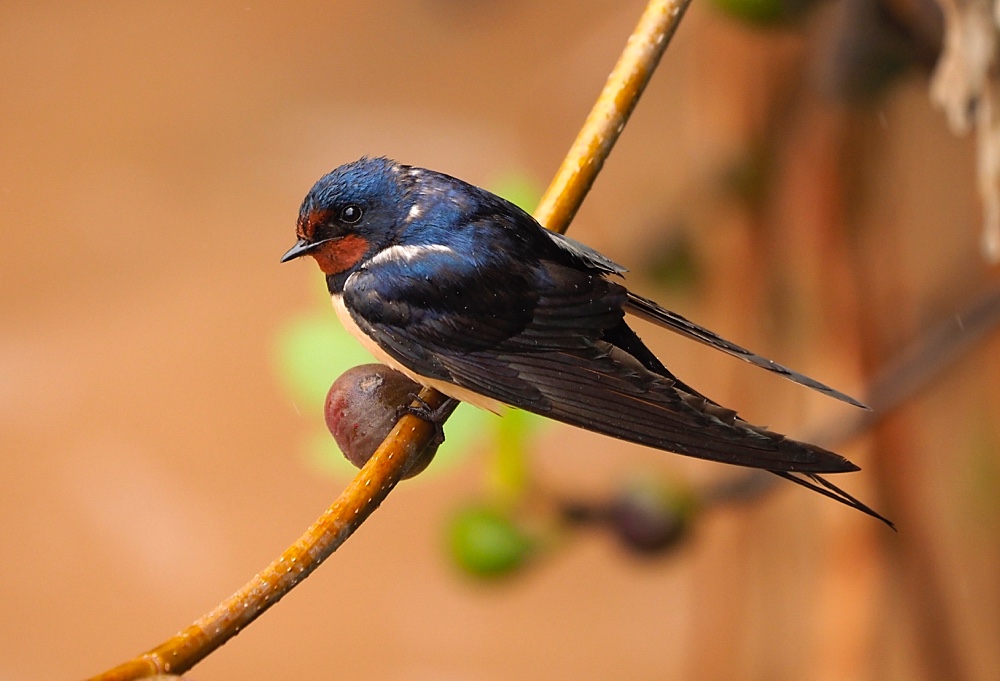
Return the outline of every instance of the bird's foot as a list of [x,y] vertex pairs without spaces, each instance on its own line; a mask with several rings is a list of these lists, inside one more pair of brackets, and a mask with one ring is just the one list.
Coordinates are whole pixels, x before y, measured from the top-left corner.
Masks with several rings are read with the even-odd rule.
[[399,417],[407,414],[412,415],[433,425],[435,432],[433,438],[429,444],[436,447],[443,443],[445,439],[443,424],[457,405],[459,401],[449,396],[438,408],[431,408],[423,398],[417,393],[413,399],[419,403],[419,407],[408,404],[400,406],[397,411]]

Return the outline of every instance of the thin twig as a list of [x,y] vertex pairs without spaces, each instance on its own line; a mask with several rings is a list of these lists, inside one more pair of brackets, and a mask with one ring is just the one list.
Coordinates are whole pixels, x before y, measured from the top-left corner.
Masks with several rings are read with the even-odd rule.
[[[404,416],[337,501],[282,555],[235,594],[187,628],[154,649],[95,677],[92,681],[123,681],[167,673],[181,675],[230,639],[293,588],[330,556],[380,504],[407,470],[413,457],[429,443],[435,428],[417,417]],[[535,213],[540,223],[564,233],[629,117],[691,0],[651,0],[591,113]],[[419,395],[427,405],[434,409],[444,403],[444,395],[426,388]]]
[[[1000,327],[1000,288],[994,287],[974,299],[953,316],[936,324],[905,348],[879,372],[863,399],[872,411],[860,412],[816,429],[806,440],[830,448],[867,432],[924,389],[946,370]],[[708,503],[741,502],[760,497],[774,489],[779,479],[765,471],[752,470],[715,483],[703,493]]]
[[909,345],[879,371],[865,398],[872,411],[857,414],[853,417],[817,434],[819,443],[844,441],[870,428],[890,412],[911,398],[1000,326],[1000,288],[994,287],[978,296],[951,317],[940,321]]

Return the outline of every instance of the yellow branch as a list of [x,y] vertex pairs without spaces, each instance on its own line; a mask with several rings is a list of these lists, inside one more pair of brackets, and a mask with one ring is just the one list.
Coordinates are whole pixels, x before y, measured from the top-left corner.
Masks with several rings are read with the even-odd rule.
[[[303,580],[340,546],[382,502],[408,468],[413,458],[432,439],[434,427],[417,417],[405,415],[339,498],[292,546],[240,590],[184,630],[148,652],[94,677],[93,681],[122,681],[163,674],[181,675],[225,643]],[[536,211],[535,218],[549,228],[564,233],[612,149],[691,0],[654,0],[650,1],[599,98]],[[419,394],[428,407],[437,408],[444,402],[444,395],[426,388]]]
[[606,84],[535,212],[536,219],[551,230],[564,233],[572,220],[628,120],[691,0],[652,0],[647,6]]

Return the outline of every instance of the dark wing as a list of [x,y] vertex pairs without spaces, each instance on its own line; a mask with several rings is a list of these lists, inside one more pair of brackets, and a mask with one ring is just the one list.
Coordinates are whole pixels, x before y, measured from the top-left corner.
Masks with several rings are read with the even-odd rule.
[[383,262],[353,274],[344,287],[344,303],[360,327],[393,357],[420,375],[447,381],[502,402],[570,424],[632,442],[700,458],[770,470],[824,473],[858,470],[856,466],[836,454],[748,424],[731,411],[709,401],[670,376],[656,373],[613,341],[631,333],[623,319],[628,292],[600,275],[549,261],[517,261],[483,249],[427,250],[423,256],[402,262]]
[[562,251],[581,264],[586,268],[603,272],[608,274],[623,275],[628,271],[625,267],[613,261],[594,249],[576,240],[562,234],[548,230],[544,230],[544,234]]
[[739,358],[757,366],[778,374],[790,380],[857,407],[868,409],[863,403],[814,379],[794,371],[745,349],[690,321],[683,317],[660,306],[655,302],[633,293],[629,292],[626,307],[627,311],[646,320]]

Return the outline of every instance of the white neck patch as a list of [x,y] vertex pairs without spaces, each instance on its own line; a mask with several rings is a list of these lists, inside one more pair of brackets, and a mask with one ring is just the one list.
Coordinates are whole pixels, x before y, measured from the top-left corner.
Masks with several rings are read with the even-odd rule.
[[430,244],[428,245],[393,245],[381,251],[369,260],[368,265],[374,265],[391,262],[411,262],[429,253],[453,253],[453,250],[448,246],[437,244]]

